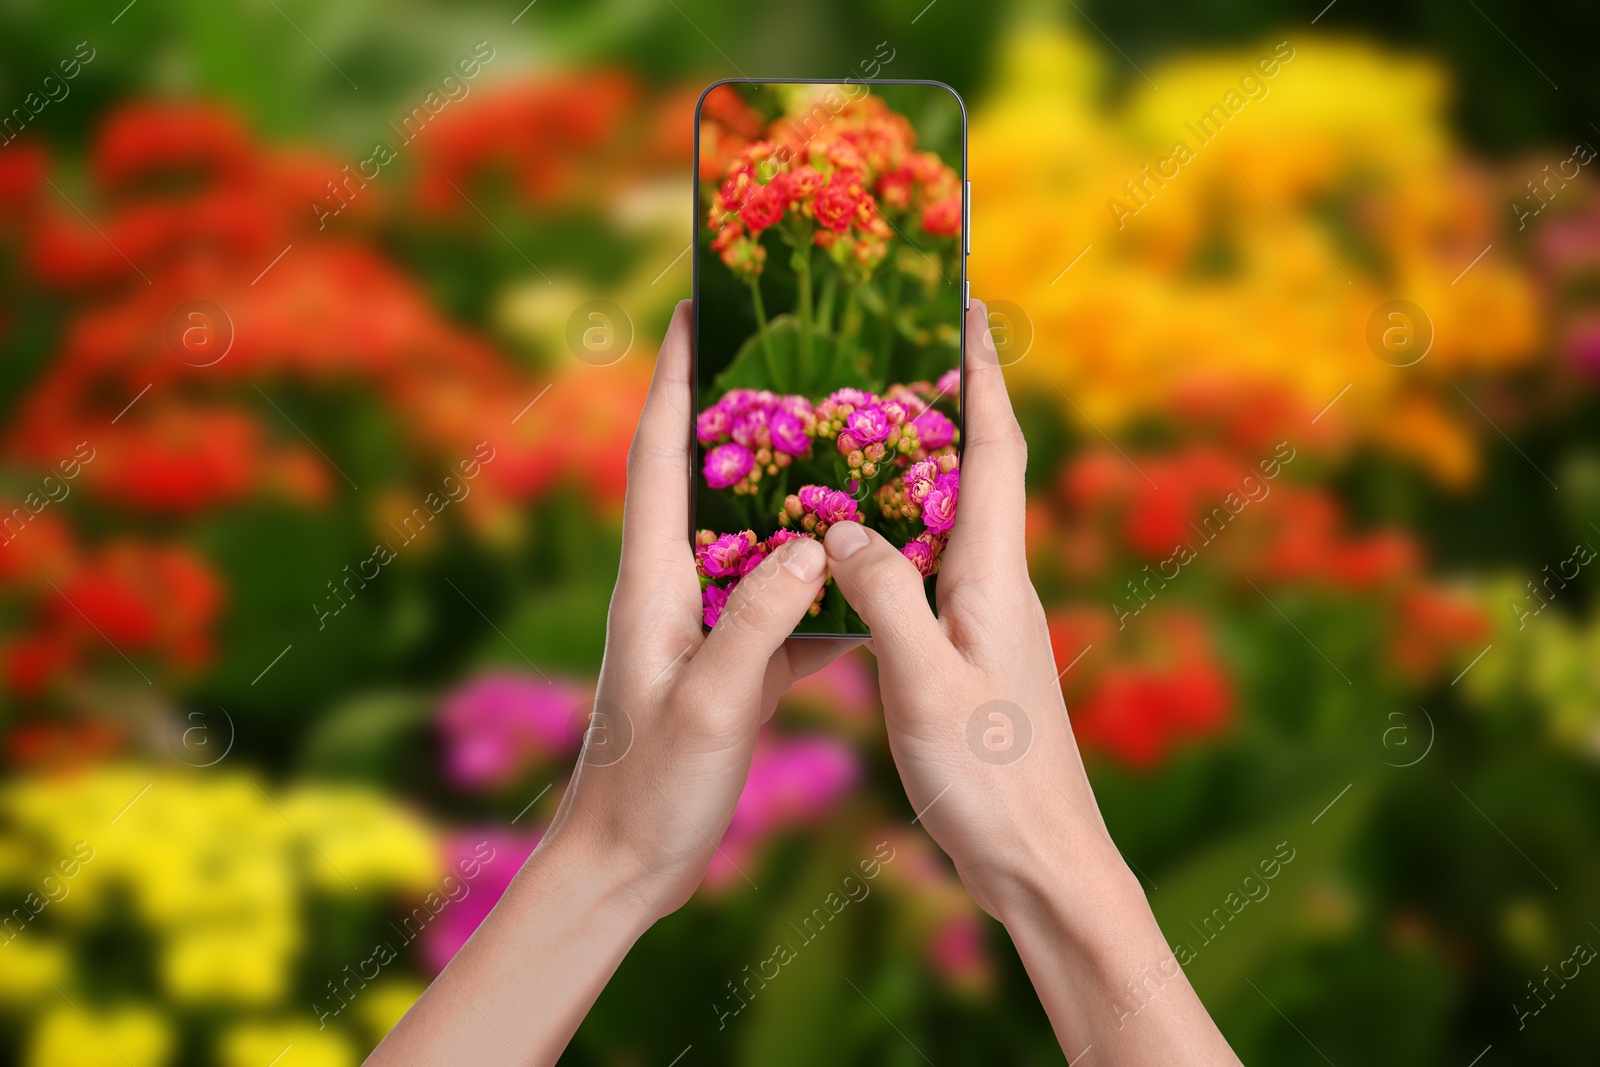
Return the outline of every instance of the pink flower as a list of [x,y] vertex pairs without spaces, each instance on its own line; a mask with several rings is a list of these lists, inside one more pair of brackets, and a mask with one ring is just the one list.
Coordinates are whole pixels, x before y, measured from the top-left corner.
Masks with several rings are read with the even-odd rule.
[[831,490],[827,486],[813,485],[802,486],[797,495],[800,505],[805,512],[814,514]]
[[714,585],[708,585],[703,591],[702,597],[704,625],[709,628],[714,627],[731,593],[731,587],[722,587]]
[[916,417],[912,424],[917,431],[920,446],[927,449],[935,449],[950,445],[954,438],[955,428],[954,423],[946,416],[940,412],[930,409]]
[[444,761],[448,777],[464,787],[477,789],[505,785],[537,760],[565,756],[577,750],[583,729],[574,712],[586,696],[583,688],[571,682],[549,682],[541,678],[507,671],[482,675],[444,697],[437,722],[444,737]]
[[835,405],[848,404],[855,408],[859,408],[877,402],[878,398],[875,394],[851,387],[845,387],[836,391],[827,398],[826,402]]
[[902,481],[907,499],[914,504],[921,506],[931,491],[940,472],[936,463],[932,460],[922,460],[908,466]]
[[807,435],[805,422],[800,416],[789,411],[780,410],[770,416],[769,424],[770,438],[773,447],[781,452],[796,456],[804,455],[811,449],[811,438]]
[[846,428],[851,437],[861,446],[883,441],[889,434],[891,427],[890,419],[881,405],[874,404],[858,409],[846,418]]
[[733,418],[730,434],[734,441],[750,449],[759,449],[768,445],[768,411],[764,408],[752,408],[737,415]]
[[847,493],[842,490],[831,490],[819,502],[815,510],[818,521],[830,525],[844,521],[861,522],[862,516],[855,500]]
[[747,575],[764,561],[770,550],[764,545],[758,543],[751,548],[740,561],[738,571],[740,577]]
[[716,489],[728,488],[743,479],[754,466],[754,456],[748,448],[736,443],[726,443],[711,449],[706,456],[703,473],[709,486]]
[[876,666],[860,654],[849,654],[841,657],[825,668],[794,683],[783,700],[812,705],[846,722],[855,723],[881,713]]
[[959,485],[959,470],[952,470],[938,476],[922,504],[922,520],[929,530],[938,533],[948,532],[954,525]]
[[927,944],[928,961],[934,970],[956,986],[971,989],[983,989],[993,980],[992,964],[987,951],[979,918],[974,911],[964,910],[949,915],[942,920]]
[[863,521],[856,500],[847,492],[816,485],[808,485],[786,498],[784,510],[780,514],[780,520],[787,525],[799,524],[803,529],[820,537],[824,535],[830,524],[841,521]]
[[811,534],[784,528],[780,528],[771,535],[765,542],[766,549],[769,554],[782,545],[791,541],[804,538],[812,538]]
[[[434,972],[442,970],[468,940],[504,893],[515,875],[542,838],[544,831],[539,829],[531,834],[512,834],[498,828],[487,828],[451,839],[444,847],[447,873],[460,888],[439,894],[445,902],[422,930],[422,954],[426,966]],[[401,923],[409,936],[415,936],[416,918]],[[430,914],[429,909],[422,908],[423,915]]]
[[740,533],[723,534],[709,544],[696,548],[696,560],[703,572],[710,578],[721,578],[742,574],[741,564],[754,547],[755,539],[753,532],[748,530]]
[[826,816],[860,779],[860,760],[850,745],[823,736],[775,740],[763,730],[754,753],[747,781],[721,844],[721,852],[713,857],[705,879],[711,886],[742,880],[736,867],[769,837],[783,829],[816,821]]
[[920,575],[927,577],[934,573],[938,558],[938,554],[934,544],[926,539],[928,535],[924,533],[906,544],[902,549],[902,554],[915,565]]
[[960,370],[956,368],[947,372],[939,378],[935,384],[935,390],[941,396],[948,396],[959,402],[960,390]]
[[719,403],[706,408],[694,422],[694,431],[702,445],[713,445],[728,436],[728,410]]

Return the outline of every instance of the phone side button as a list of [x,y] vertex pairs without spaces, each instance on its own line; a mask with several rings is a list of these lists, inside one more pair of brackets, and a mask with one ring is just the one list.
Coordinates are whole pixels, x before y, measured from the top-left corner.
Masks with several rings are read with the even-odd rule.
[[970,309],[970,281],[965,281],[963,285],[963,310]]
[[964,254],[970,255],[971,221],[971,202],[970,198],[971,188],[971,183],[968,179],[964,184],[964,198],[962,220],[963,224]]

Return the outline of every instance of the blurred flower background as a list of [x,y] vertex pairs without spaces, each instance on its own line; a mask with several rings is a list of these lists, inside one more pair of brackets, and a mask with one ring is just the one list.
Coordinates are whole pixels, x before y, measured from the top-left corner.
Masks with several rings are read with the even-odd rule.
[[[691,111],[700,87],[724,75],[940,78],[962,92],[970,111],[973,292],[990,301],[1030,448],[1029,560],[1051,619],[1062,686],[1109,824],[1199,991],[1245,1062],[1587,1063],[1600,1036],[1599,977],[1565,969],[1600,937],[1600,628],[1592,563],[1600,540],[1600,203],[1593,183],[1595,91],[1574,42],[1593,39],[1593,10],[1342,3],[1307,6],[900,2],[754,8],[733,3],[167,6],[139,1],[89,10],[16,2],[0,14],[0,756],[0,1041],[6,1063],[327,1067],[358,1062],[474,928],[538,840],[569,774],[600,661],[631,428],[673,303],[689,295]],[[1059,1062],[1060,1053],[1002,931],[973,906],[906,806],[883,743],[872,660],[861,652],[797,687],[761,740],[745,797],[699,896],[640,943],[572,1043],[571,1063],[689,1063]],[[894,849],[879,878],[735,1015],[730,988],[883,841]],[[1266,897],[1235,907],[1240,879],[1284,841],[1295,851]],[[591,301],[610,308],[602,353],[586,346]]]

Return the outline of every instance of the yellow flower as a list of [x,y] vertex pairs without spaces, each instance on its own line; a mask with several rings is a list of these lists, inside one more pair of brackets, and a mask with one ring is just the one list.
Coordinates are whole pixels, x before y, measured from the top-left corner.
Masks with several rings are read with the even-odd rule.
[[[1368,442],[1406,454],[1449,483],[1475,477],[1478,442],[1493,431],[1463,407],[1451,384],[1465,374],[1506,371],[1529,359],[1539,338],[1539,311],[1531,279],[1498,243],[1509,213],[1449,136],[1445,113],[1447,80],[1435,66],[1360,44],[1313,38],[1180,59],[1146,69],[1159,91],[1137,79],[1127,100],[1111,109],[1099,103],[1104,73],[1080,39],[1034,25],[1006,47],[999,87],[972,116],[970,153],[973,188],[973,293],[1019,305],[1035,326],[1033,348],[1011,371],[1016,391],[1046,398],[1089,435],[1194,410],[1197,398],[1243,398],[1298,429],[1347,391],[1310,432],[1309,445],[1336,453]],[[1431,319],[1433,337],[1424,359],[1403,369],[1370,348],[1366,327],[1382,303],[1410,299]],[[1492,241],[1496,251],[1462,273]]]
[[310,1022],[288,1021],[284,1022],[243,1024],[230,1029],[221,1040],[218,1061],[223,1067],[265,1067],[269,1063],[276,1067],[349,1067],[359,1062],[360,1058],[348,1038],[334,1030],[320,1030]]
[[61,983],[69,961],[66,951],[58,941],[25,933],[0,945],[0,1003],[17,1004],[30,1002],[44,995],[55,995],[49,982]]
[[173,1045],[171,1030],[165,1017],[145,1006],[124,1005],[109,1011],[94,1009],[80,1003],[86,1014],[81,1014],[70,1005],[62,1003],[49,1009],[34,1027],[29,1042],[26,1063],[31,1067],[149,1067],[167,1063]]
[[161,950],[161,973],[168,993],[179,1002],[219,1002],[264,1005],[280,1002],[288,990],[289,966],[300,938],[288,920],[277,922],[257,922],[228,927],[209,927],[174,931]]
[[419,998],[426,989],[425,983],[403,978],[398,978],[371,985],[356,1004],[356,1013],[361,1023],[366,1027],[374,1042],[378,1041],[392,1029]]
[[304,861],[314,885],[324,891],[347,895],[379,884],[415,890],[430,888],[439,878],[440,860],[436,842],[423,822],[385,798],[362,788],[302,785],[286,796],[280,805],[285,815],[315,847]]

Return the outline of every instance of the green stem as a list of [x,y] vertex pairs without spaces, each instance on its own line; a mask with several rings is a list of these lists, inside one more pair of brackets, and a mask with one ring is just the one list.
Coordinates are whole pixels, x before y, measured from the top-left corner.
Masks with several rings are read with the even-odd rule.
[[832,369],[836,373],[840,366],[848,366],[848,356],[853,353],[861,326],[861,311],[859,303],[859,284],[853,282],[848,284],[845,302],[840,318],[840,323],[836,335],[835,365]]
[[796,249],[798,295],[797,296],[799,325],[800,332],[799,343],[800,363],[805,367],[810,368],[813,353],[812,334],[813,326],[812,281],[810,265],[810,247],[806,246]]
[[838,276],[835,271],[827,275],[821,286],[817,309],[817,323],[824,333],[830,332],[833,327],[833,309],[835,304]]
[[899,304],[902,285],[902,274],[891,263],[889,267],[889,275],[885,300],[886,313],[884,321],[885,328],[879,340],[878,358],[886,375],[888,358],[892,349],[894,335],[898,328]]
[[754,309],[758,325],[758,334],[761,338],[766,368],[770,380],[776,381],[777,369],[776,358],[771,343],[768,330],[768,323],[760,290],[758,277],[752,277],[749,284],[752,292]]

